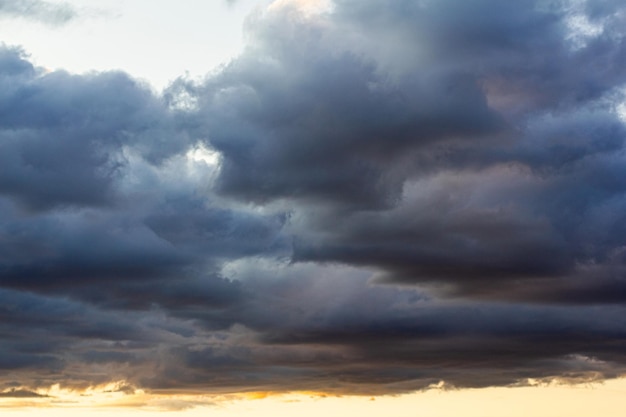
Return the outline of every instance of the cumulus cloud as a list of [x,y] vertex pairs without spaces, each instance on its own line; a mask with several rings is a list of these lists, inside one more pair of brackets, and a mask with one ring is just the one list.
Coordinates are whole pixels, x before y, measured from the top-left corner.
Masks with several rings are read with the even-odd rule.
[[[159,134],[168,135],[167,119],[168,115],[165,106],[144,87],[122,73],[106,73],[89,76],[75,76],[60,71],[46,74],[28,62],[19,48],[3,48],[0,58],[2,73],[0,80],[4,93],[0,99],[3,110],[0,122],[2,139],[2,167],[0,171],[0,190],[17,198],[19,203],[36,210],[54,206],[111,204],[115,179],[124,160],[120,152],[125,143],[148,139],[153,145],[160,141]],[[155,158],[172,153],[165,144],[148,152]],[[171,146],[183,147],[186,143],[182,140]]]
[[389,393],[425,388],[442,380],[459,387],[519,384],[530,378],[563,378],[578,381],[624,375],[626,210],[624,97],[626,49],[623,2],[457,1],[394,1],[335,0],[332,7],[300,9],[299,2],[280,2],[249,17],[246,28],[248,43],[242,54],[202,81],[178,80],[160,96],[122,72],[73,75],[60,71],[47,73],[32,65],[20,48],[0,47],[0,265],[0,335],[0,353],[2,381],[30,390],[57,383],[78,387],[123,380],[133,387],[164,391],[319,390],[343,393]]

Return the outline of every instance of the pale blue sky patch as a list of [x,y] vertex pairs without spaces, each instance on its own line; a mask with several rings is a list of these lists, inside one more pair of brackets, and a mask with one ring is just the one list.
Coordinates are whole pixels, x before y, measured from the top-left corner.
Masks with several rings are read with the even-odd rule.
[[[243,36],[242,29],[245,17],[264,1],[244,0],[235,2],[190,0],[76,0],[43,2],[31,0],[21,1],[0,1],[0,15],[5,14],[0,30],[2,41],[9,45],[21,45],[35,63],[50,70],[63,69],[75,73],[110,70],[122,70],[161,89],[180,76],[201,77],[238,54],[242,47]],[[21,18],[15,18],[18,11]],[[58,24],[41,24],[53,22]]]

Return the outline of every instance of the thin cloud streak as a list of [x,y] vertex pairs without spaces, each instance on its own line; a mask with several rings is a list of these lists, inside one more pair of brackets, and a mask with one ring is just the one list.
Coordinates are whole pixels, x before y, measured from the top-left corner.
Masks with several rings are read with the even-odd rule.
[[4,17],[21,18],[38,21],[46,24],[55,26],[65,24],[78,17],[78,12],[70,5],[66,3],[54,3],[38,0],[2,0],[0,3],[0,17]]

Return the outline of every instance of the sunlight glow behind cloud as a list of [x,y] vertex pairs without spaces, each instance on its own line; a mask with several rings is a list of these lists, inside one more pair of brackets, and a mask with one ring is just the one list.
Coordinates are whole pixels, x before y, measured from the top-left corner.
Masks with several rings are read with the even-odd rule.
[[[594,414],[610,417],[621,417],[621,406],[626,390],[626,380],[614,380],[599,384],[574,386],[551,384],[534,387],[496,388],[473,390],[432,390],[420,393],[375,397],[335,396],[318,393],[297,393],[270,395],[261,392],[237,395],[220,396],[158,395],[138,392],[132,395],[104,391],[106,387],[92,388],[82,393],[63,392],[57,389],[49,391],[57,396],[53,399],[14,400],[12,404],[21,406],[16,408],[5,402],[2,413],[11,416],[35,416],[43,412],[48,416],[95,416],[113,413],[117,416],[162,417],[164,411],[175,412],[176,416],[191,417],[206,415],[232,417],[253,415],[263,417],[317,416],[322,415],[330,417],[350,416],[375,417],[385,414],[397,417],[414,417],[416,413],[424,417],[525,417],[532,415],[567,417],[587,417]],[[45,407],[52,402],[56,408]]]

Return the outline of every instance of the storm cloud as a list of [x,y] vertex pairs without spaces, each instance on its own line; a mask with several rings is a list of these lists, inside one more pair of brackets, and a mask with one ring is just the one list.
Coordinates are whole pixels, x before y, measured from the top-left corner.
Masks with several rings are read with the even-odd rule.
[[0,46],[0,370],[0,396],[26,396],[52,384],[78,388],[113,381],[156,392],[210,392],[315,390],[338,393],[385,394],[426,388],[441,381],[459,388],[523,384],[532,379],[584,381],[623,376],[626,372],[626,155],[623,147],[626,136],[626,8],[621,1],[408,1],[336,0],[326,7],[304,7],[297,1],[277,1],[249,16],[245,27],[247,43],[241,54],[201,80],[177,79],[161,95],[123,72],[76,74],[39,69],[19,47]]

